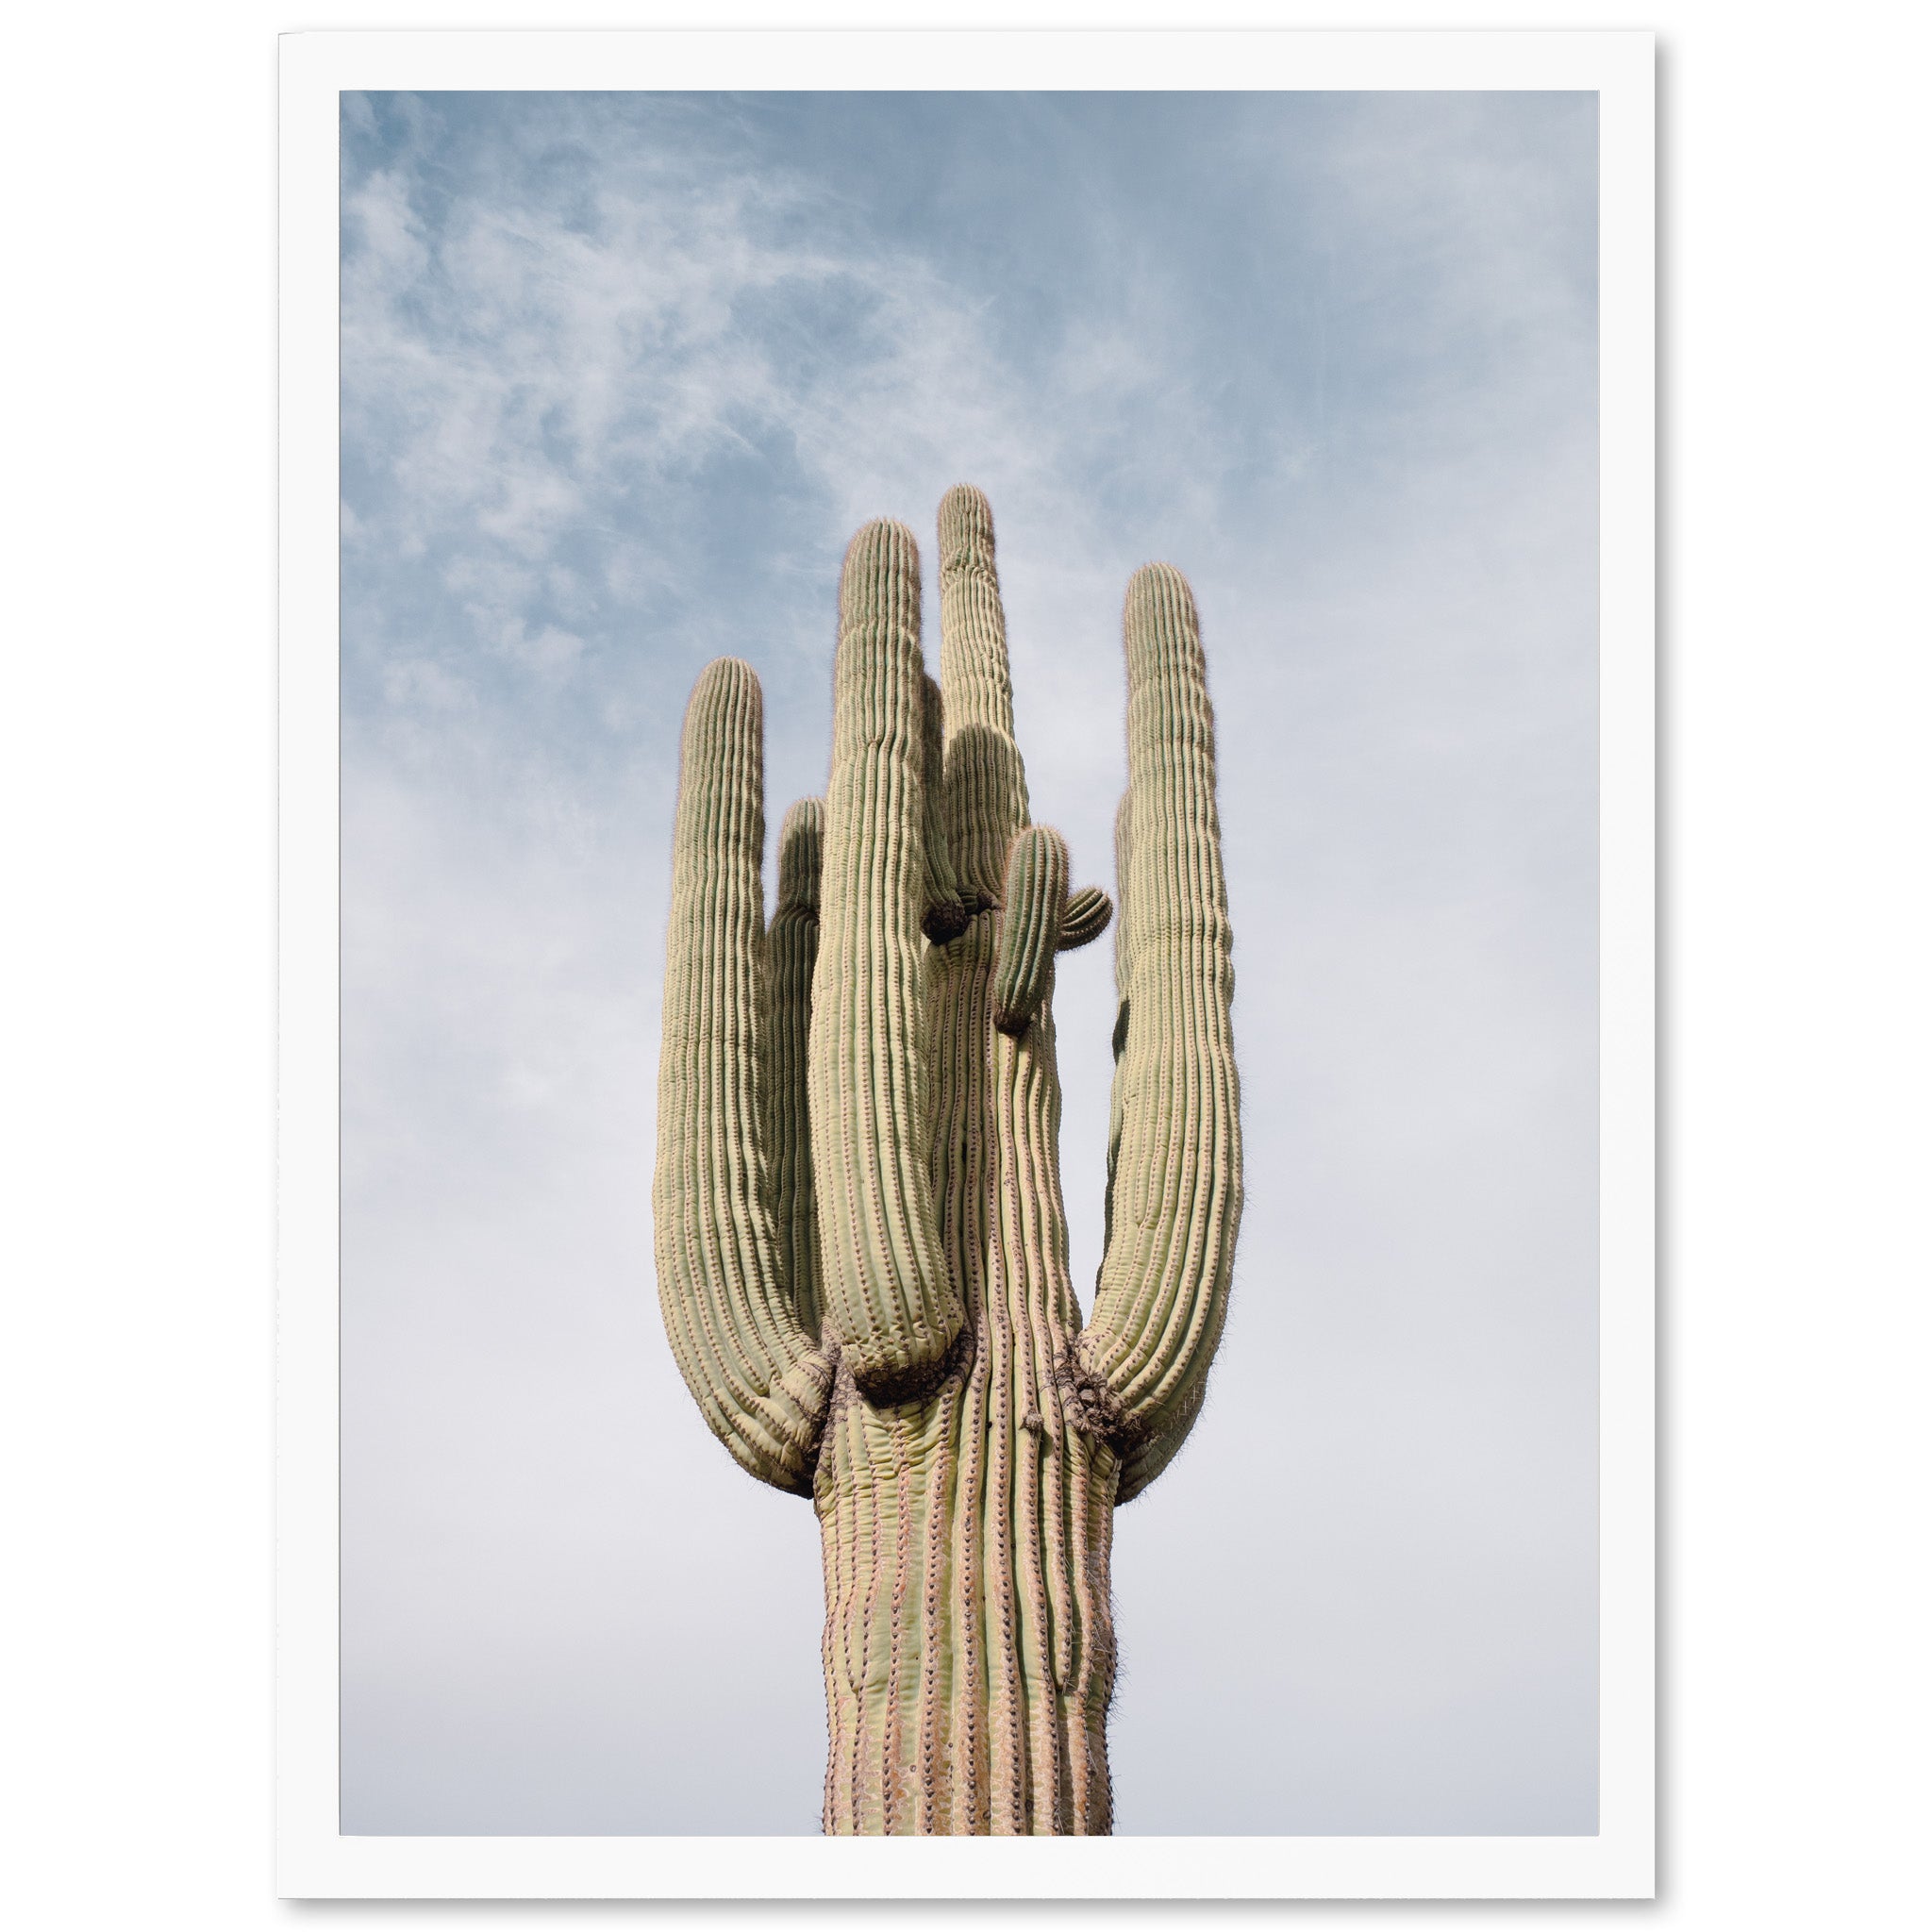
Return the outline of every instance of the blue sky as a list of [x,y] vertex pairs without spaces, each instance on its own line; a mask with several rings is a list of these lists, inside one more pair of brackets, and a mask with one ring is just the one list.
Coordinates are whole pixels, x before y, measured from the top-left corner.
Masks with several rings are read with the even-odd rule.
[[[343,111],[344,1823],[351,1830],[812,1831],[824,1741],[811,1511],[747,1482],[706,1436],[668,1360],[651,1280],[648,1192],[669,832],[683,699],[710,657],[747,657],[767,691],[769,818],[824,781],[837,566],[853,527],[886,513],[929,537],[940,493],[968,479],[993,501],[1034,815],[1068,833],[1077,879],[1111,884],[1110,817],[1124,776],[1119,604],[1133,567],[1164,557],[1194,583],[1218,713],[1250,1186],[1233,1310],[1208,1407],[1185,1456],[1120,1522],[1116,1575],[1124,1666],[1113,1731],[1123,1831],[1588,1831],[1595,1815],[1595,104],[1583,95],[525,95],[345,96]],[[1058,996],[1075,1284],[1097,1266],[1112,987],[1105,944],[1065,961]],[[729,1711],[754,1714],[767,1747],[753,1763],[731,1746]]]

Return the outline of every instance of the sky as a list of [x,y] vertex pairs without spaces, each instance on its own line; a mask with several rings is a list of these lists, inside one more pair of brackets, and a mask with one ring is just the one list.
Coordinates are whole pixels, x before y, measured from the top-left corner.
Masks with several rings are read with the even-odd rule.
[[[674,1367],[657,1307],[649,1206],[671,826],[683,703],[709,658],[748,658],[766,691],[768,822],[825,783],[839,560],[858,524],[893,515],[920,535],[936,664],[935,508],[951,483],[974,482],[991,498],[1032,813],[1068,835],[1075,882],[1112,886],[1111,817],[1125,776],[1120,601],[1136,566],[1163,558],[1194,586],[1217,717],[1248,1191],[1228,1322],[1204,1412],[1185,1451],[1117,1524],[1114,1585],[1123,1664],[1109,1735],[1121,1833],[1590,1833],[1596,1820],[1596,111],[1582,94],[345,94],[342,101],[342,1828],[353,1833],[815,1833],[824,1752],[818,1535],[809,1504],[753,1483],[708,1436]],[[1098,1267],[1114,993],[1107,941],[1060,961],[1061,1159],[1082,1304]]]

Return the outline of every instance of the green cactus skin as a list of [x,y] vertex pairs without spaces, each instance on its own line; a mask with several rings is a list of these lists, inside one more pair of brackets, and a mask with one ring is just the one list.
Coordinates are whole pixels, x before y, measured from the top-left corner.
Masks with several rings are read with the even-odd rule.
[[922,921],[923,929],[933,944],[944,944],[963,932],[972,913],[963,900],[950,857],[945,823],[943,698],[941,687],[927,675],[924,679],[924,832],[927,873],[926,908]]
[[1112,903],[1103,890],[1090,886],[1079,890],[1071,895],[1060,924],[1058,950],[1061,952],[1077,949],[1099,938],[1110,922],[1113,912]]
[[1058,1156],[1060,1100],[1052,1000],[1054,954],[1098,937],[1113,909],[1097,888],[1071,892],[1065,841],[1028,821],[987,499],[962,485],[941,505],[941,685],[920,663],[917,552],[902,525],[874,523],[854,539],[841,579],[832,773],[826,800],[794,805],[780,834],[778,907],[767,932],[761,904],[761,715],[752,674],[727,659],[701,676],[687,718],[676,831],[656,1196],[660,1291],[674,1352],[709,1425],[753,1474],[814,1497],[824,1557],[828,1833],[1093,1835],[1112,1828],[1106,1728],[1115,1671],[1109,1580],[1112,1512],[1165,1468],[1198,1416],[1224,1315],[1241,1200],[1239,1095],[1231,1046],[1229,931],[1214,795],[1212,722],[1191,593],[1168,565],[1137,572],[1125,600],[1130,787],[1117,822],[1116,1066],[1108,1167],[1108,1241],[1091,1319],[1084,1328],[1071,1281]]
[[1108,1237],[1091,1319],[1077,1346],[1082,1369],[1121,1406],[1113,1429],[1126,1455],[1119,1500],[1130,1500],[1166,1465],[1197,1417],[1225,1314],[1241,1197],[1239,1086],[1231,1038],[1231,940],[1214,789],[1214,732],[1193,596],[1178,570],[1158,563],[1137,572],[1128,588],[1124,624],[1128,678],[1129,787],[1117,824],[1117,863],[1122,907],[1117,944],[1116,1123],[1109,1152]]
[[765,940],[772,1022],[765,1041],[769,1058],[764,1093],[780,1284],[806,1336],[817,1337],[821,1324],[818,1287],[817,1240],[808,1117],[808,1037],[812,982],[819,950],[819,898],[824,823],[824,802],[810,798],[792,805],[780,828],[777,908]]
[[654,1215],[660,1299],[673,1353],[709,1425],[744,1468],[775,1487],[809,1494],[813,1460],[832,1379],[832,1361],[803,1324],[784,1285],[760,1109],[762,1010],[762,704],[756,677],[747,664],[727,658],[707,667],[688,707],[681,755],[660,1069]]
[[841,631],[835,667],[834,737],[820,896],[820,949],[810,1018],[810,1123],[825,1307],[848,1371],[868,1400],[891,1403],[929,1390],[964,1324],[965,1309],[941,1255],[929,1158],[930,1083],[924,1043],[924,918],[929,883],[925,840],[926,683],[920,644],[919,568],[916,542],[903,525],[876,522],[853,540],[841,578]]
[[1068,897],[1069,854],[1062,835],[1049,827],[1027,826],[1015,833],[1008,851],[999,942],[992,985],[992,1024],[1003,1035],[1017,1036],[1028,1025],[1047,994]]

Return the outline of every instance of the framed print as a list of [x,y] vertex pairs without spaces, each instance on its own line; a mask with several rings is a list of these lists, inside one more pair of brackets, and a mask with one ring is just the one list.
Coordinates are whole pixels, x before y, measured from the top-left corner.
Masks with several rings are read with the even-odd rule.
[[282,1034],[279,1527],[280,1888],[295,1897],[1649,1897],[1652,1886],[1652,41],[1643,33],[792,32],[291,34],[282,47]]

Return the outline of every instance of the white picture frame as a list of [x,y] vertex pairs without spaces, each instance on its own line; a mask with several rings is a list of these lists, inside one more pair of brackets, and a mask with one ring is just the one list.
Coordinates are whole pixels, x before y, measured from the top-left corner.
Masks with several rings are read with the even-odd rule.
[[[281,42],[281,947],[278,1498],[278,1890],[289,1898],[1644,1898],[1653,1895],[1654,1780],[1653,40],[1647,33],[891,32],[291,33]],[[338,1827],[338,98],[344,90],[969,88],[1595,90],[1601,102],[1601,1534],[1600,1829],[1591,1838],[1121,1838],[1096,1840],[344,1836]]]

